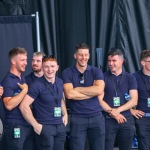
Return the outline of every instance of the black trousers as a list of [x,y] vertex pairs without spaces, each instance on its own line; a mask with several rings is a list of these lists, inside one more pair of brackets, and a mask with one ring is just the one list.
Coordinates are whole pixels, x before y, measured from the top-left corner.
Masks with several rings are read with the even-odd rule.
[[132,144],[134,133],[133,123],[132,116],[128,116],[130,117],[126,117],[127,120],[128,121],[122,124],[118,124],[118,122],[113,118],[105,118],[105,131],[106,129],[105,134],[106,132],[105,137],[105,150],[113,150],[115,139],[117,135],[118,139],[119,145],[119,150],[131,150],[132,148]]
[[35,133],[35,137],[37,148],[37,150],[64,150],[64,145],[66,138],[66,126],[65,128],[64,124],[59,124],[61,125],[43,125],[42,130],[40,135],[36,134]]
[[84,150],[85,148],[85,144],[87,137],[88,139],[89,145],[91,150],[104,150],[105,143],[104,145],[105,139],[105,122],[104,118],[102,114],[98,115],[97,116],[84,118],[75,116],[71,116],[70,121],[70,150]]
[[138,149],[141,150],[150,150],[150,117],[143,117],[139,119],[136,119],[135,123],[137,135],[138,141]]
[[[5,143],[4,149],[7,150],[35,150],[34,145],[34,132],[32,127],[30,126],[26,126],[14,124],[5,124],[4,127],[4,145]],[[14,128],[20,128],[20,138],[14,138]]]

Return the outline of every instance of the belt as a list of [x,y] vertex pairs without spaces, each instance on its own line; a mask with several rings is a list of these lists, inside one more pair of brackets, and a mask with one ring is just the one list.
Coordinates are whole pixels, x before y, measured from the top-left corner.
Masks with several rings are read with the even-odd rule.
[[146,113],[145,112],[144,117],[150,117],[150,113]]
[[105,118],[109,119],[110,118],[115,119],[112,117],[107,115],[103,117],[105,117]]

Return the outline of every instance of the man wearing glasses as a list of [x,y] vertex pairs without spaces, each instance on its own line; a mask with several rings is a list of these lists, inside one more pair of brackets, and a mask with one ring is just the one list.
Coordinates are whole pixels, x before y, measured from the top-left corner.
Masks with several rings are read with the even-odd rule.
[[[71,116],[70,121],[70,149],[73,150],[84,150],[86,138],[88,138],[90,146],[92,150],[104,150],[105,129],[105,125],[103,116],[101,112],[102,110],[98,96],[100,96],[103,94],[104,88],[103,74],[101,70],[100,69],[93,66],[88,65],[88,61],[90,57],[89,48],[89,46],[83,43],[76,45],[76,51],[74,55],[75,60],[76,58],[76,63],[75,65],[64,70],[62,74],[62,78],[64,83],[64,89],[65,95],[69,100],[69,112]],[[109,109],[111,108],[106,108]]]
[[136,118],[135,122],[137,134],[138,142],[138,149],[141,150],[149,150],[150,148],[150,50],[143,50],[141,53],[140,59],[141,61],[142,69],[133,74],[136,77],[138,85],[138,104],[136,108],[137,109],[131,109],[131,111],[132,115]]

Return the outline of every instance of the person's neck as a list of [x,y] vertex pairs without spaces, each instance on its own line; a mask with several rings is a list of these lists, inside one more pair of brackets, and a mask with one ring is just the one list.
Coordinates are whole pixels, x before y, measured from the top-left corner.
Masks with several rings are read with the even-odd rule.
[[150,71],[147,70],[143,68],[142,71],[144,75],[150,76]]
[[53,78],[48,78],[45,76],[44,76],[47,81],[52,83],[53,85],[55,81],[55,77]]
[[82,67],[76,64],[76,67],[79,72],[84,73],[85,69],[86,71],[87,65],[84,67]]
[[41,72],[34,72],[34,75],[38,77],[42,77],[43,75],[43,71],[39,71]]
[[117,76],[121,74],[122,73],[122,69],[120,69],[120,70],[112,72],[111,70],[112,75],[113,74]]
[[17,76],[21,79],[21,72],[18,71],[18,70],[11,68],[10,71],[11,73]]

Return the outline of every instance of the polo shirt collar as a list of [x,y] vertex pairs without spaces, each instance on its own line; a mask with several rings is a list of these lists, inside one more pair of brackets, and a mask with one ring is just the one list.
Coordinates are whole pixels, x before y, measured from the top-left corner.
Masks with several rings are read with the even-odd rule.
[[[126,74],[125,73],[125,71],[123,69],[122,71],[118,76]],[[109,69],[109,75],[111,76],[115,75],[113,76],[117,76],[114,74],[113,75]]]
[[[73,67],[73,71],[75,72],[79,72],[79,71],[76,66],[75,64]],[[89,65],[87,65],[87,67],[85,71],[90,70],[91,70],[91,66]]]
[[[9,71],[9,76],[13,77],[14,78],[20,78],[14,74],[10,72]],[[23,77],[21,73],[21,75],[21,80]]]

